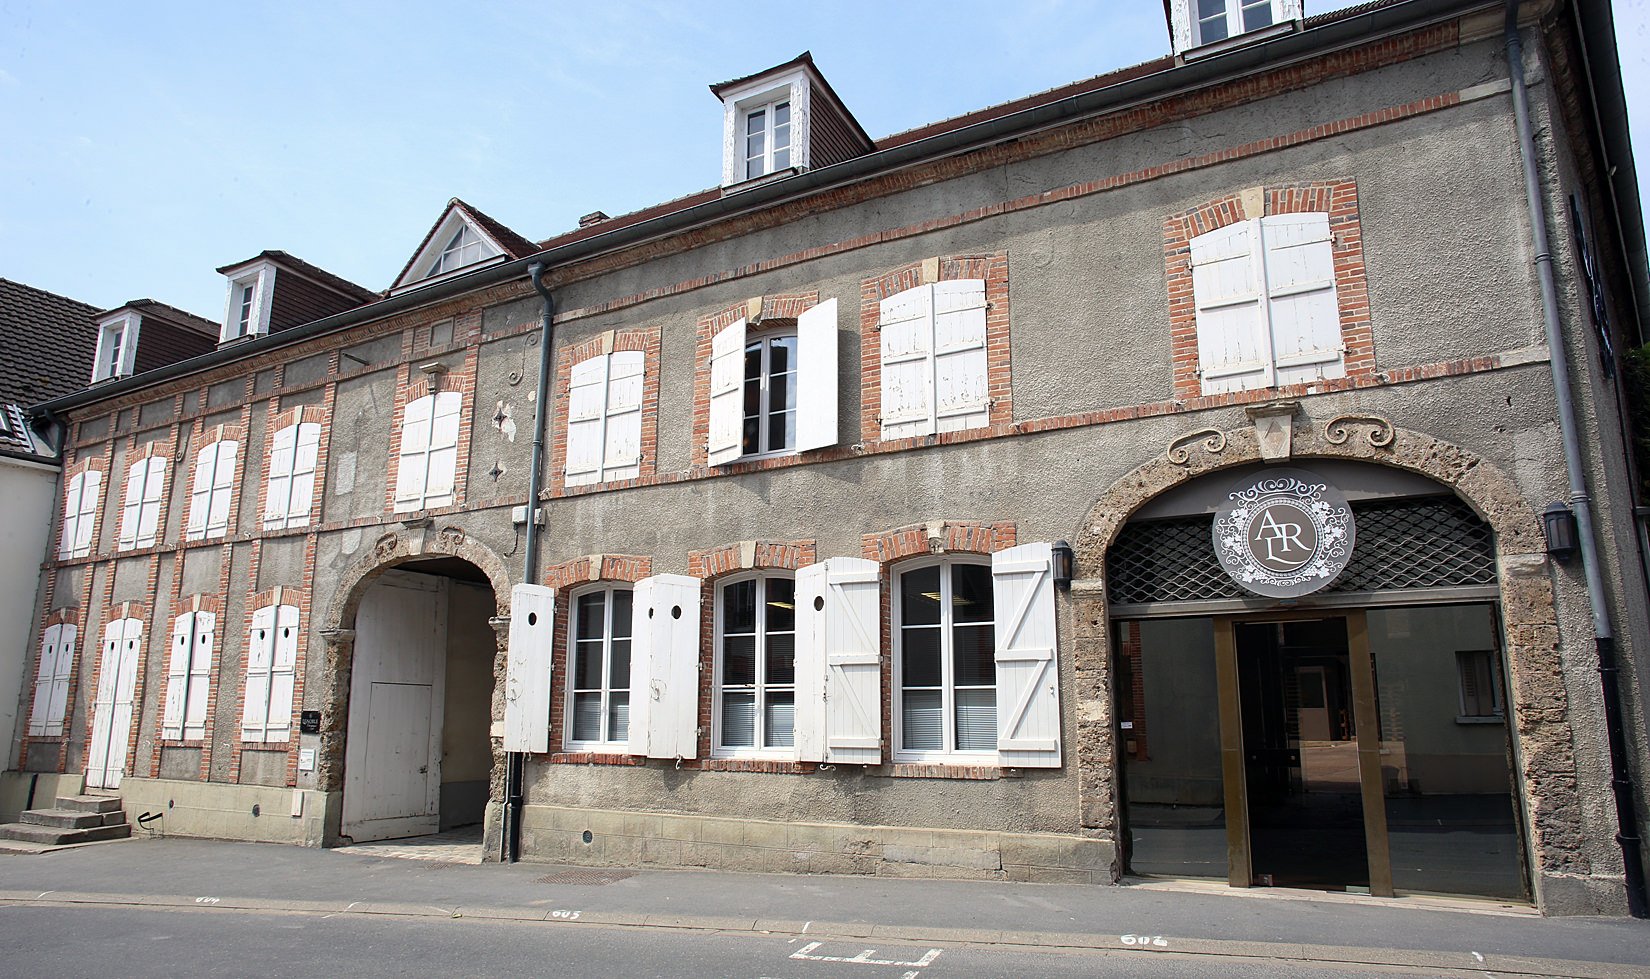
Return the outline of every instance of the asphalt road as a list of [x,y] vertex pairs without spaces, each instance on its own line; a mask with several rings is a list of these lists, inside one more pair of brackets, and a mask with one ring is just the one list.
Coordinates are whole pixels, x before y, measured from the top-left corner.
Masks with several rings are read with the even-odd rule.
[[1274,978],[1382,975],[1489,975],[1339,964],[1325,966],[1258,958],[1178,954],[1171,950],[1063,950],[1042,952],[1025,948],[911,944],[878,947],[861,939],[830,939],[641,928],[288,912],[0,905],[0,974],[17,977],[266,977],[332,979],[339,977],[490,976],[739,977],[751,979],[941,979],[971,977],[1263,977]]

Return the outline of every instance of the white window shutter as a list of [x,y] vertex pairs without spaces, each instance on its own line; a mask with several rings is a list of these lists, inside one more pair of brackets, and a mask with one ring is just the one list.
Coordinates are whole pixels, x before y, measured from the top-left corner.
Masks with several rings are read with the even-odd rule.
[[221,443],[217,442],[205,446],[198,452],[192,481],[187,535],[191,540],[204,536],[208,520],[208,509],[212,495],[212,486],[216,468],[216,460]]
[[697,753],[699,674],[700,578],[665,573],[638,581],[634,590],[629,735],[630,753],[658,758],[695,758]]
[[103,784],[108,767],[111,730],[113,720],[120,659],[120,647],[124,639],[124,620],[116,620],[107,624],[103,634],[102,653],[99,666],[97,687],[92,706],[92,739],[87,749],[86,770],[89,775],[95,774],[99,785]]
[[939,432],[957,431],[988,425],[991,400],[988,371],[986,324],[987,307],[985,281],[980,279],[943,280],[933,285],[934,331],[934,395],[935,429]]
[[796,760],[818,762],[825,761],[825,674],[825,599],[827,567],[823,562],[797,570],[795,581],[795,613],[793,742]]
[[723,465],[738,459],[742,453],[744,368],[747,327],[746,320],[741,318],[712,337],[708,438],[708,461],[710,465]]
[[882,668],[880,614],[880,566],[872,560],[839,556],[824,562],[827,572],[823,614],[824,624],[826,760],[834,763],[877,764],[882,761]]
[[570,374],[567,446],[564,482],[569,486],[584,485],[599,482],[602,461],[603,429],[609,359],[607,355],[598,355],[574,365]]
[[879,336],[881,371],[881,432],[884,440],[931,434],[935,431],[934,404],[934,286],[922,285],[882,300],[880,307]]
[[1006,767],[1059,767],[1061,762],[1056,623],[1051,544],[1031,543],[996,552],[992,558],[993,594],[997,620],[995,625],[998,738],[999,760]]
[[175,618],[169,649],[167,679],[163,710],[162,733],[163,739],[178,740],[183,738],[192,650],[196,632],[193,613],[186,613]]
[[284,527],[291,502],[293,473],[296,452],[297,426],[288,426],[277,431],[272,439],[268,470],[264,521],[266,526]]
[[90,470],[82,474],[83,479],[79,505],[79,511],[74,544],[75,556],[89,556],[96,528],[97,508],[101,491],[102,472],[95,470]]
[[433,411],[427,483],[425,489],[425,506],[432,507],[452,504],[455,491],[457,452],[462,404],[462,395],[457,392],[442,392],[436,395]]
[[397,475],[396,502],[411,504],[410,509],[419,508],[425,495],[432,420],[435,398],[429,394],[407,404],[404,410]]
[[68,685],[72,671],[78,631],[76,626],[71,624],[58,624],[47,627],[44,631],[40,661],[38,665],[35,694],[28,731],[31,736],[62,736]]
[[805,310],[798,318],[797,389],[797,451],[804,451],[836,445],[838,441],[838,307],[837,299],[831,299]]
[[317,470],[320,427],[318,423],[311,422],[298,425],[291,481],[290,498],[286,514],[286,527],[307,526],[313,500],[314,484]]
[[549,752],[549,725],[550,721],[555,602],[555,589],[539,585],[516,584],[511,591],[511,615],[506,663],[504,732],[503,747],[507,751],[543,754]]
[[147,469],[147,460],[139,460],[131,464],[128,470],[119,526],[118,550],[128,550],[136,548]]
[[152,546],[156,543],[159,531],[159,514],[164,494],[167,460],[162,457],[151,457],[148,462],[139,515],[136,539],[137,546],[142,547]]
[[274,651],[271,670],[270,695],[265,741],[288,741],[290,734],[290,723],[294,705],[296,654],[299,637],[297,606],[281,605],[276,610]]
[[611,354],[606,397],[604,449],[602,480],[631,479],[639,475],[645,370],[645,354],[641,351],[622,351]]
[[65,489],[58,557],[63,558],[74,556],[80,521],[81,501],[84,490],[86,473],[82,473],[70,478]]
[[200,739],[205,737],[216,620],[215,612],[196,612],[194,618],[194,634],[188,669],[187,692],[183,720],[183,738]]
[[254,611],[246,652],[247,661],[242,724],[242,741],[260,742],[265,739],[270,713],[271,670],[274,654],[275,634],[275,607],[267,606]]
[[211,500],[207,517],[208,536],[220,536],[228,531],[231,505],[233,497],[235,468],[238,451],[238,442],[231,440],[221,440],[218,445],[210,495]]
[[1272,351],[1265,318],[1261,264],[1258,260],[1258,220],[1235,223],[1193,238],[1190,247],[1202,393],[1215,394],[1273,385]]
[[1268,216],[1261,220],[1265,278],[1277,384],[1282,385],[1346,376],[1335,279],[1332,237],[1327,213],[1311,212]]

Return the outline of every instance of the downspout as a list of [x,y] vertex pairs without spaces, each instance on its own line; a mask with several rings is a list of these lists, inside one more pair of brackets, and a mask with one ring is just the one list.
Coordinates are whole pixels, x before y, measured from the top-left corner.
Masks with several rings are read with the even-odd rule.
[[1641,858],[1633,784],[1625,738],[1614,632],[1604,588],[1589,494],[1581,451],[1581,437],[1570,389],[1568,358],[1560,321],[1552,257],[1528,103],[1521,37],[1518,26],[1519,0],[1509,0],[1505,33],[1510,80],[1543,308],[1544,323],[1567,468],[1571,502],[1578,528],[1579,542],[1595,636],[1618,825],[1617,839],[1623,854],[1625,883],[1630,915],[1646,917],[1645,877]]
[[[532,285],[543,301],[540,332],[540,353],[533,426],[533,444],[529,474],[529,497],[526,510],[526,538],[523,580],[528,583],[536,582],[539,545],[539,490],[544,466],[545,434],[549,398],[554,300],[543,280],[546,264],[535,261],[528,269]],[[509,863],[517,862],[520,852],[520,827],[523,803],[524,752],[508,752],[506,758],[505,803],[501,837],[501,861]]]

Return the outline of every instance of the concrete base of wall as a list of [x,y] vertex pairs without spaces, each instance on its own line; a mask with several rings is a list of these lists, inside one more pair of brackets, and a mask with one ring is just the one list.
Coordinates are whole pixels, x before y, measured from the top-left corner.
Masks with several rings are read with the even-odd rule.
[[81,773],[67,774],[41,773],[22,771],[0,771],[0,823],[16,822],[20,813],[31,807],[29,801],[31,785],[33,789],[33,808],[49,808],[58,796],[81,794],[84,787],[84,777]]
[[1543,914],[1551,916],[1625,916],[1628,912],[1624,877],[1538,875],[1536,882],[1537,904]]
[[685,867],[754,872],[821,873],[927,878],[957,878],[1062,883],[1113,883],[1116,851],[1110,842],[1071,836],[752,820],[692,815],[626,812],[528,805],[522,820],[522,855],[525,860],[591,865]]
[[146,831],[160,835],[268,842],[321,846],[325,842],[329,808],[339,808],[341,794],[290,788],[128,777],[123,779],[119,790],[130,821],[136,826],[143,813],[162,813],[162,817],[145,824]]

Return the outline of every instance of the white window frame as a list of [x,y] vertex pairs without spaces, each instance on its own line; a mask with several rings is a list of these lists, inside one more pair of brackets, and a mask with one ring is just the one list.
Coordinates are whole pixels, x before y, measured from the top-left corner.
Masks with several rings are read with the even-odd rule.
[[95,538],[103,477],[103,471],[89,468],[70,477],[65,493],[58,553],[60,559],[89,557]]
[[[629,702],[631,683],[628,677],[622,687],[614,685],[612,677],[614,626],[622,620],[624,631],[623,641],[630,644],[630,671],[635,670],[633,629],[634,589],[629,582],[601,582],[576,589],[569,598],[567,616],[564,746],[569,751],[627,753],[629,744]],[[602,595],[601,674],[598,687],[580,687],[576,685],[579,638],[579,619],[582,600],[596,594]],[[577,738],[575,725],[576,705],[579,694],[598,694],[603,737],[595,740]],[[618,737],[611,729],[611,708],[615,694],[623,695],[627,706],[626,733]],[[620,592],[631,594],[632,614],[615,617],[614,595]]]
[[[263,606],[255,611],[248,637],[241,731],[241,742],[246,743],[288,743],[291,738],[291,717],[295,706],[296,650],[299,637],[299,608],[288,604]],[[257,716],[264,718],[260,724],[248,724],[249,720]],[[254,682],[262,677],[260,692],[254,692]],[[261,716],[253,713],[254,703],[261,705]]]
[[[239,440],[226,438],[205,445],[197,452],[192,479],[188,525],[186,529],[186,540],[208,539],[227,536],[233,515],[236,485],[235,472],[238,460]],[[228,453],[227,470],[224,465],[224,453]]]
[[[757,451],[743,452],[739,458],[745,460],[798,454],[798,431],[802,406],[799,397],[799,385],[802,377],[801,358],[801,339],[795,326],[747,333],[745,345],[740,354],[741,373],[752,346],[761,344],[762,369],[757,378],[744,377],[741,389],[741,399],[748,397],[748,389],[753,383],[757,386],[758,414]],[[766,448],[770,431],[770,413],[768,403],[771,396],[771,348],[769,341],[786,338],[793,339],[793,360],[789,374],[792,407],[787,410],[791,415],[790,437],[785,444],[775,448]],[[741,407],[740,449],[744,450],[744,426],[750,417],[744,415]]]
[[[956,749],[954,659],[953,652],[954,628],[951,567],[968,566],[983,569],[993,593],[992,643],[990,647],[995,651],[998,610],[995,605],[991,560],[986,556],[956,555],[902,563],[894,569],[890,587],[890,639],[893,647],[891,672],[893,757],[897,762],[931,762],[965,764],[997,763],[999,755],[993,723],[994,740],[991,748],[963,750]],[[941,725],[942,745],[940,749],[907,749],[904,745],[904,712],[905,686],[903,676],[904,642],[903,604],[901,600],[903,579],[907,573],[940,567],[940,595],[941,619],[937,627],[941,632],[940,655]],[[1001,685],[995,681],[991,687],[995,697]],[[1001,711],[1003,705],[998,701],[994,710]],[[976,628],[984,623],[969,623]],[[996,666],[993,658],[994,682]]]
[[423,277],[432,278],[473,265],[497,254],[490,241],[468,222],[463,222],[457,230],[449,236]]
[[267,261],[235,271],[229,278],[229,289],[224,320],[220,332],[220,343],[268,333],[272,309],[273,289],[277,270],[273,264]]
[[771,113],[766,117],[769,136],[764,142],[764,170],[759,176],[748,176],[746,126],[750,115],[779,103],[788,102],[790,107],[789,161],[785,169],[804,171],[810,167],[809,153],[811,138],[810,106],[812,81],[806,68],[799,67],[779,75],[765,75],[739,87],[721,92],[724,108],[724,159],[723,186],[728,187],[768,177],[779,171],[772,166]]
[[[767,627],[768,603],[766,599],[767,582],[771,580],[791,581],[795,605],[795,573],[782,570],[763,570],[734,575],[717,582],[714,608],[712,700],[712,757],[737,758],[793,759],[795,755],[796,696],[798,690],[794,652],[801,639],[798,634],[799,617],[793,616],[793,678],[790,684],[766,682],[767,642],[771,634]],[[751,746],[732,746],[723,744],[723,668],[726,616],[724,610],[725,595],[730,587],[755,581],[757,595],[753,650],[753,682],[748,686],[754,697]],[[791,691],[793,698],[792,745],[764,746],[768,693]],[[747,685],[738,685],[735,690],[743,690]]]
[[[740,115],[740,149],[743,156],[743,175],[745,180],[754,180],[792,167],[795,154],[796,116],[788,90],[768,101],[742,108]],[[777,156],[780,151],[775,144],[775,134],[780,125],[776,121],[779,108],[785,108],[787,117],[783,127],[786,131],[785,162],[782,166],[777,163]],[[756,134],[750,128],[752,118],[762,116],[760,126],[763,148],[759,155],[752,157],[749,146],[750,138]],[[752,172],[754,166],[758,172]]]
[[272,437],[265,494],[265,510],[262,521],[264,529],[283,529],[303,527],[309,524],[315,498],[314,487],[318,465],[321,424],[299,421],[282,428]]
[[173,621],[172,644],[168,656],[168,670],[163,711],[162,739],[168,741],[202,741],[206,735],[211,672],[216,635],[217,614],[209,611],[190,611],[177,616]]
[[129,467],[121,515],[117,550],[124,551],[154,546],[160,535],[159,514],[165,491],[165,477],[168,460],[165,456],[151,456],[135,460]]
[[93,367],[92,383],[131,375],[134,369],[141,317],[137,312],[129,311],[115,317],[100,322],[96,354]]
[[[457,457],[463,410],[463,393],[455,391],[431,392],[409,402],[403,410],[401,421],[401,443],[398,458],[394,512],[409,512],[452,505],[457,499]],[[445,492],[430,492],[432,473],[439,473],[446,487]],[[451,417],[450,442],[438,429],[437,420]],[[408,474],[417,472],[419,479],[415,482]],[[435,462],[438,454],[447,461]],[[438,465],[448,467],[438,472]],[[419,417],[427,414],[427,421]]]
[[[573,365],[569,375],[569,402],[567,414],[567,457],[564,461],[564,484],[568,486],[591,485],[639,477],[647,366],[644,351],[615,351],[596,355]],[[587,446],[598,458],[574,460],[580,448]]]
[[65,728],[68,686],[74,670],[78,638],[78,625],[74,623],[54,623],[43,630],[34,694],[27,730],[30,737],[62,737]]

